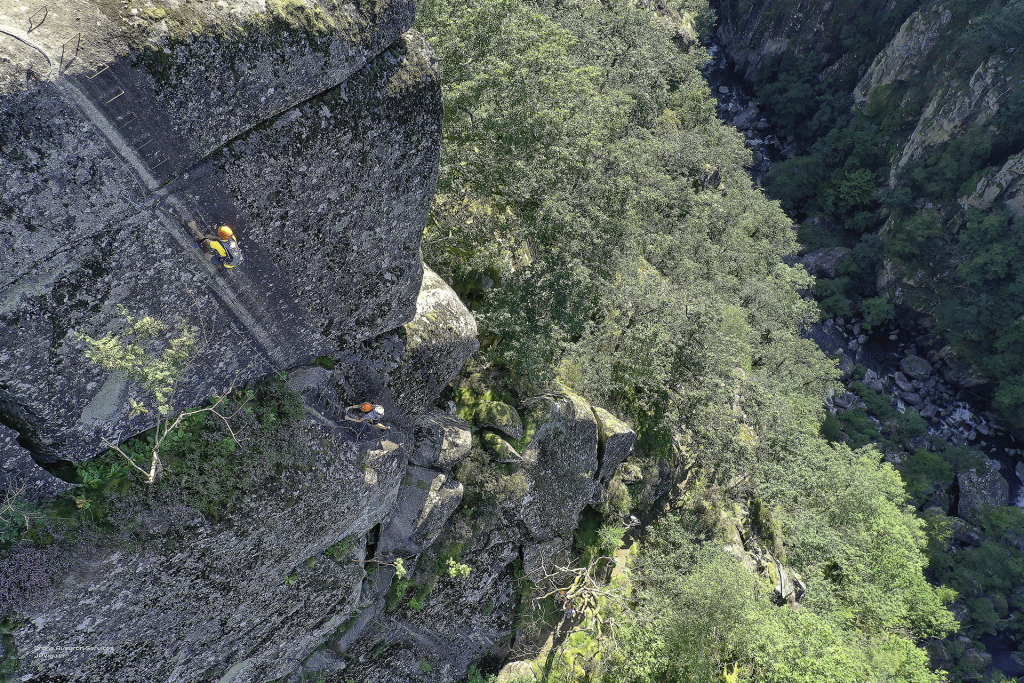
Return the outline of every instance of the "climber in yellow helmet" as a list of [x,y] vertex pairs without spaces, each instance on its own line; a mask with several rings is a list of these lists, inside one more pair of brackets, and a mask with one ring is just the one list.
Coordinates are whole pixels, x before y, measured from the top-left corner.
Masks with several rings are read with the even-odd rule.
[[204,248],[208,251],[202,255],[214,265],[219,268],[233,268],[241,264],[244,260],[233,231],[229,226],[223,225],[219,227],[217,236],[209,235],[203,236],[194,221],[189,221],[188,225],[196,236],[197,240],[197,248]]

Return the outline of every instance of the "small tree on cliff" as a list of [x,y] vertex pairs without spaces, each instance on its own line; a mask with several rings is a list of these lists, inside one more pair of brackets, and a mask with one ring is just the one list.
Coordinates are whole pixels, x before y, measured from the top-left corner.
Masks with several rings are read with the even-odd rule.
[[[199,350],[198,329],[183,323],[179,334],[162,343],[156,339],[169,329],[166,324],[152,317],[135,318],[121,306],[120,310],[127,324],[127,330],[120,334],[110,334],[97,339],[80,332],[76,336],[87,344],[86,357],[110,373],[118,373],[130,381],[138,382],[144,389],[152,393],[154,406],[158,415],[150,445],[150,462],[142,467],[117,444],[118,438],[112,442],[103,437],[103,443],[126,459],[133,468],[144,476],[146,483],[152,484],[160,478],[164,467],[159,453],[168,436],[189,418],[197,414],[211,413],[221,420],[233,440],[239,441],[231,426],[231,419],[244,407],[245,401],[229,414],[225,411],[227,394],[213,397],[208,406],[185,411],[174,412],[173,400],[178,381]],[[131,416],[150,412],[145,403],[130,398]]]

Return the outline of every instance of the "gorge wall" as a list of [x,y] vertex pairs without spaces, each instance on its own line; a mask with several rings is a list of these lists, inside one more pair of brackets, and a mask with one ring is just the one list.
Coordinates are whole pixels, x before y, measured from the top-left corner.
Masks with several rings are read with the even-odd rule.
[[[199,328],[205,341],[176,392],[176,406],[194,405],[227,388],[393,330],[411,319],[422,273],[417,244],[433,192],[440,139],[440,90],[433,58],[421,38],[408,31],[414,14],[411,3],[378,4],[328,11],[300,3],[271,3],[267,12],[209,8],[203,15],[187,10],[117,7],[83,1],[64,3],[31,20],[35,7],[8,7],[0,17],[3,47],[10,54],[2,99],[0,235],[2,239],[0,419],[38,462],[83,461],[99,451],[102,439],[126,438],[153,425],[150,414],[129,415],[128,399],[147,400],[138,387],[104,373],[85,358],[78,332],[97,337],[123,330],[123,313]],[[245,254],[245,268],[217,272],[200,257],[186,223],[194,219],[207,234],[225,222],[235,229]]]
[[[438,407],[441,393],[478,347],[475,320],[448,285],[421,263],[419,243],[436,182],[442,113],[437,64],[423,38],[411,30],[414,6],[406,1],[334,5],[288,0],[248,5],[72,1],[0,8],[0,483],[5,493],[79,508],[75,516],[38,523],[42,535],[8,545],[0,578],[0,617],[5,617],[0,669],[14,680],[173,681],[375,680],[460,681],[470,663],[493,651],[507,651],[518,601],[515,577],[564,556],[585,506],[599,506],[637,437],[627,425],[568,392],[535,397],[516,406],[488,400],[462,418]],[[188,324],[202,341],[173,394],[176,409],[195,406],[232,388],[247,386],[265,406],[240,415],[236,445],[222,458],[225,434],[198,427],[196,468],[149,488],[136,482],[71,484],[38,465],[63,473],[154,425],[153,393],[88,361],[80,335],[124,334],[128,316],[166,321],[170,330],[146,351],[157,354]],[[207,234],[223,223],[234,227],[245,256],[240,268],[219,272],[202,258],[186,225],[194,219]],[[500,514],[474,517],[456,467],[492,461]],[[344,407],[367,399],[385,406],[388,431],[362,433],[345,422]],[[445,573],[444,558],[457,558],[469,577]]]

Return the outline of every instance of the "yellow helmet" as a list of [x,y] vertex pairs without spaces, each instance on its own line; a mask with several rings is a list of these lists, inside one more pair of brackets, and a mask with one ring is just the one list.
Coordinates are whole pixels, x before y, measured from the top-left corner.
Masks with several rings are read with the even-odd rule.
[[221,225],[218,230],[218,234],[221,239],[225,240],[229,239],[233,237],[233,232],[231,228],[225,225]]

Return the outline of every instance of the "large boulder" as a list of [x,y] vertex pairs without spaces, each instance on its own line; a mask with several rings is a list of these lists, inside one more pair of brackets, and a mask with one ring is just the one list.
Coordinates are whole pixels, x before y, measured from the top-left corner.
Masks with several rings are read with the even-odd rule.
[[984,465],[962,473],[957,476],[960,489],[960,496],[957,510],[960,517],[975,523],[979,522],[982,514],[986,508],[1007,506],[1009,502],[1009,487],[1007,481],[999,472],[999,463],[988,459]]
[[912,379],[923,381],[927,380],[932,374],[932,368],[930,363],[925,359],[919,356],[913,355],[908,355],[900,361],[900,367],[903,373],[908,377]]
[[532,440],[523,453],[523,466],[530,482],[530,491],[522,503],[520,515],[536,541],[540,541],[559,536],[575,528],[583,507],[592,499],[596,485],[595,478],[598,468],[598,451],[599,431],[593,410],[583,399],[568,392],[530,400],[528,407],[538,428]]
[[831,249],[820,249],[809,253],[801,257],[801,261],[808,272],[816,277],[831,278],[836,278],[836,268],[848,255],[851,249],[843,247],[836,247]]
[[14,431],[0,424],[0,497],[20,495],[27,500],[35,501],[53,498],[74,488],[74,485],[55,476],[40,467],[32,458],[30,453],[19,445]]
[[636,433],[624,422],[620,420],[603,408],[594,407],[594,414],[596,418],[599,432],[598,457],[600,463],[597,479],[601,485],[607,485],[611,480],[619,466],[627,459],[631,452],[637,437]]
[[414,466],[409,468],[400,488],[396,507],[381,536],[378,552],[388,558],[401,555],[407,556],[417,554],[430,545],[441,531],[445,523],[461,502],[463,494],[463,485],[456,480],[449,481],[447,476],[439,472]]
[[473,420],[479,427],[492,429],[502,433],[514,440],[522,439],[524,435],[524,427],[521,419],[515,408],[501,401],[485,401],[476,408],[473,415]]
[[416,442],[416,446],[410,458],[410,462],[421,467],[449,471],[470,454],[472,446],[472,433],[469,425],[462,419],[435,408],[416,417],[414,424]]
[[949,345],[938,351],[938,355],[946,365],[942,370],[943,379],[950,384],[964,388],[974,388],[985,384],[989,381],[982,376],[969,361],[964,358],[954,349]]
[[424,265],[423,281],[416,303],[416,317],[404,327],[406,348],[399,367],[390,374],[390,383],[397,400],[409,413],[427,409],[462,368],[467,360],[479,347],[476,324],[472,315],[451,287],[439,276]]
[[[131,414],[129,399],[153,404],[149,392],[88,362],[78,332],[96,337],[124,332],[122,305],[132,315],[200,328],[203,343],[174,393],[177,407],[196,405],[226,388],[302,363],[339,347],[373,338],[412,319],[422,277],[419,242],[436,181],[442,109],[436,62],[421,35],[406,32],[413,20],[412,4],[398,0],[368,7],[315,8],[302,2],[254,4],[238,9],[160,7],[133,15],[126,6],[82,0],[71,14],[52,12],[26,40],[57,65],[63,47],[81,45],[58,69],[36,71],[38,80],[4,80],[9,63],[0,61],[0,121],[0,302],[0,418],[40,462],[83,461],[101,449],[102,438],[126,437],[152,426],[155,412]],[[246,257],[242,267],[218,273],[194,248],[189,219],[208,232],[221,222],[233,226]],[[18,26],[29,26],[26,9],[14,8]],[[246,30],[220,30],[231,23]]]

